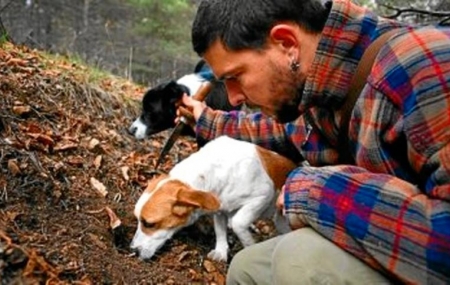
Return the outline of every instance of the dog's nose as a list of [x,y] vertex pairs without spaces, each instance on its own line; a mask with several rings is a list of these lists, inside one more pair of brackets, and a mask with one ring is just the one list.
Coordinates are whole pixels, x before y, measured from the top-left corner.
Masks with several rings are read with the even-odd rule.
[[131,135],[135,135],[136,131],[137,131],[137,127],[135,126],[130,126],[128,129],[129,134]]
[[136,254],[134,255],[139,256],[139,247],[135,247],[131,245],[130,246],[130,252]]

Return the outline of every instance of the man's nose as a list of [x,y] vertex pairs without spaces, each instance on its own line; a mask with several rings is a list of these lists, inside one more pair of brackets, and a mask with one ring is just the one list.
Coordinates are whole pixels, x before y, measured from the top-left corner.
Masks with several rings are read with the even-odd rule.
[[235,107],[236,106],[242,105],[245,101],[246,98],[242,91],[238,88],[236,88],[227,84],[227,88],[228,99],[231,105]]
[[244,103],[245,103],[245,98],[246,97],[237,95],[233,96],[230,96],[229,94],[229,100],[230,104],[234,107],[241,105]]

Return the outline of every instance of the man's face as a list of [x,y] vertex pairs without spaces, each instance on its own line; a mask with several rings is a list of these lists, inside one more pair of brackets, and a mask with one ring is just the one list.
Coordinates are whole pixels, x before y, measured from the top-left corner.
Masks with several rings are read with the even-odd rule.
[[225,49],[223,45],[220,41],[216,41],[208,50],[205,54],[204,57],[211,67],[217,78],[224,81],[231,104],[236,105],[244,103],[255,107],[259,107],[263,113],[274,118],[279,122],[284,123],[295,120],[299,115],[298,107],[302,94],[303,87],[306,77],[301,69],[294,73],[290,68],[290,58],[280,49],[275,46],[270,46],[262,50],[252,50],[232,51]]

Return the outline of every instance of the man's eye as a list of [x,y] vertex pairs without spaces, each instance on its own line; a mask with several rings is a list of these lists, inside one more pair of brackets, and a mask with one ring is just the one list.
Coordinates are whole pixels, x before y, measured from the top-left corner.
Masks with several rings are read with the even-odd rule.
[[230,82],[234,82],[238,81],[238,77],[234,75],[228,75],[230,76],[225,76],[220,79],[219,81],[223,82],[224,83],[228,82],[226,81]]
[[144,220],[141,220],[141,222],[143,226],[143,227],[148,228],[154,228],[156,224],[157,223],[151,223]]
[[234,82],[238,81],[238,77],[236,76],[230,76],[226,78],[227,81]]

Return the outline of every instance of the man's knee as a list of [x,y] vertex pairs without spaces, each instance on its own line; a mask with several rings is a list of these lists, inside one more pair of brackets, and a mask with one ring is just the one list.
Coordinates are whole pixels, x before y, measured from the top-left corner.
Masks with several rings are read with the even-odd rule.
[[243,249],[234,256],[229,266],[227,274],[227,280],[226,284],[230,285],[245,284],[255,284],[251,276],[248,271],[248,266],[252,261],[251,255],[244,253],[245,249]]
[[360,284],[361,280],[365,280],[365,284],[389,284],[389,282],[385,277],[368,266],[350,254],[346,252],[310,228],[304,228],[292,232],[284,236],[275,247],[273,255],[272,266],[274,284]]
[[236,254],[230,263],[227,275],[227,285],[232,284],[259,284],[257,285],[271,284],[272,276],[271,267],[272,253],[279,239],[278,237],[277,237],[245,248]]

